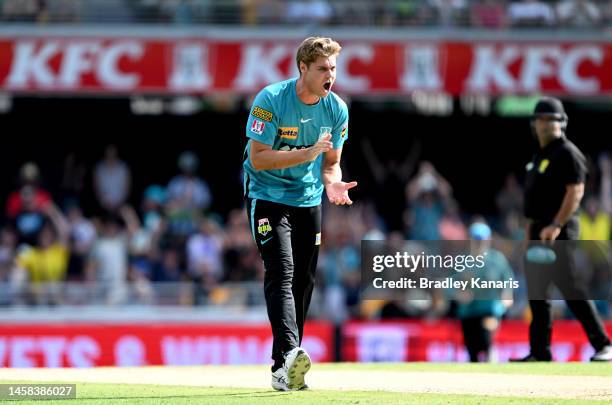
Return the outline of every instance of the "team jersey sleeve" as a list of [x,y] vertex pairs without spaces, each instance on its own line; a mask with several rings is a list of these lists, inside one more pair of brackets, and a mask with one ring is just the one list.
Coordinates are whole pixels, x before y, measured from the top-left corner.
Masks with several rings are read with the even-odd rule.
[[341,148],[348,137],[348,109],[345,103],[343,101],[340,105],[340,108],[337,121],[335,126],[332,131],[332,139],[331,139],[334,149],[338,149]]
[[246,131],[246,136],[249,138],[261,143],[268,145],[273,145],[277,131],[278,119],[276,112],[274,110],[270,95],[264,88],[256,97],[251,108],[247,122]]
[[586,179],[587,169],[584,157],[578,152],[566,148],[561,155],[560,159],[561,173],[561,179],[565,185],[569,184],[584,183]]

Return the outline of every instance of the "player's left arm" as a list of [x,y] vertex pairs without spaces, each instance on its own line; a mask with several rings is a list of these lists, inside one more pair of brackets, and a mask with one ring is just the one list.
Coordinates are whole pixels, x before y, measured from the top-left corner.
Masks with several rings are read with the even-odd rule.
[[342,151],[342,147],[337,149],[333,149],[325,153],[323,160],[322,171],[322,176],[327,196],[330,202],[337,205],[351,205],[352,201],[349,197],[348,190],[356,186],[358,182],[354,181],[347,183],[342,181],[342,171],[340,166],[340,162]]
[[540,237],[543,240],[555,240],[558,236],[562,227],[567,223],[575,211],[579,208],[584,192],[584,183],[579,183],[575,184],[570,184],[566,185],[565,194],[561,205],[554,219],[554,223],[541,230]]
[[331,130],[331,135],[332,149],[328,151],[324,154],[322,166],[322,177],[328,199],[332,204],[341,205],[351,205],[352,202],[348,195],[348,190],[356,186],[357,182],[353,181],[348,183],[342,181],[342,171],[340,165],[341,156],[344,142],[348,139],[348,109],[345,103],[340,100],[334,127]]

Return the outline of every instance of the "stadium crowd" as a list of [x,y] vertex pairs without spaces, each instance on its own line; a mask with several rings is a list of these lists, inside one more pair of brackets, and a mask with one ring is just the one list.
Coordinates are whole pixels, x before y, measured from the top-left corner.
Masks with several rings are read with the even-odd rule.
[[[177,158],[177,173],[165,184],[150,184],[141,196],[130,195],[133,191],[130,163],[123,161],[117,147],[108,144],[100,161],[88,168],[71,165],[72,156],[66,156],[63,184],[47,189],[43,170],[33,162],[24,163],[19,172],[19,186],[5,198],[5,221],[0,233],[0,305],[31,305],[94,304],[105,305],[164,304],[155,286],[175,285],[179,292],[181,305],[223,304],[229,299],[227,286],[251,281],[260,290],[264,272],[243,207],[233,207],[225,217],[210,210],[215,194],[201,173],[197,154],[186,150]],[[468,226],[475,221],[489,223],[494,232],[493,239],[507,255],[517,277],[521,277],[522,256],[502,243],[524,239],[521,184],[514,175],[509,175],[497,196],[497,215],[490,217],[465,215],[454,198],[452,186],[432,164],[414,157],[412,162],[382,165],[372,152],[365,154],[369,169],[380,182],[381,193],[371,193],[370,199],[362,199],[350,208],[325,205],[322,248],[319,262],[317,287],[311,315],[331,318],[338,323],[350,318],[389,316],[420,317],[447,314],[449,307],[424,306],[424,300],[360,301],[360,243],[362,239],[385,239],[402,244],[406,240],[468,240]],[[612,193],[612,161],[607,154],[601,154],[593,165],[580,215],[582,238],[588,240],[609,240],[611,235]],[[83,182],[93,183],[97,207],[86,213],[82,206]],[[525,302],[516,301],[508,316],[524,316]],[[396,178],[396,185],[384,182],[391,178]],[[600,309],[607,315],[607,301]],[[397,194],[388,199],[384,192]]]
[[480,0],[300,0],[86,0],[0,0],[0,20],[16,22],[59,23],[169,23],[184,25],[228,24],[249,26],[273,24],[308,25],[412,27],[473,27],[493,29],[522,28],[557,28],[594,29],[612,27],[612,0],[520,0],[516,1]]

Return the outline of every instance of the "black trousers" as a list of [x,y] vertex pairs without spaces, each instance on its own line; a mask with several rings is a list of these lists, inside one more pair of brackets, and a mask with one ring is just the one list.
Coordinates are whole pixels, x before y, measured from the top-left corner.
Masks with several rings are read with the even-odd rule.
[[[552,321],[550,300],[544,299],[551,284],[555,284],[562,294],[568,306],[582,326],[591,345],[597,351],[610,344],[610,340],[592,302],[588,298],[586,288],[580,279],[573,256],[573,245],[566,241],[575,239],[578,232],[577,224],[573,222],[562,229],[559,237],[554,245],[554,250],[557,256],[555,263],[545,264],[526,263],[526,276],[529,299],[532,316],[529,333],[531,353],[540,360],[552,360],[551,345]],[[536,224],[532,227],[530,236],[532,241],[538,240],[540,231],[546,224]]]
[[489,352],[491,347],[493,331],[484,326],[486,316],[478,316],[462,319],[461,321],[464,343],[469,354],[470,362],[479,362],[481,352],[484,356],[483,360],[489,361]]
[[247,211],[253,235],[265,266],[264,289],[268,316],[272,327],[273,341],[272,358],[274,362],[273,371],[282,365],[284,353],[300,346],[303,338],[303,330],[313,291],[321,234],[321,206],[309,207],[295,207],[262,200],[246,198]]

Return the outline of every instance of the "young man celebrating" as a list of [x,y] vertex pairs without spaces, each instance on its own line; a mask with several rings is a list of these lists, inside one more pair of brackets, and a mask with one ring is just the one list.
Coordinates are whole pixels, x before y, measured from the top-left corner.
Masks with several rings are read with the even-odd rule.
[[306,389],[304,377],[312,362],[302,347],[303,329],[313,289],[319,248],[321,241],[321,200],[324,189],[330,202],[337,205],[352,205],[348,190],[356,186],[357,182],[343,183],[340,162],[343,144],[348,136],[348,110],[346,105],[331,89],[336,77],[336,58],[342,47],[330,38],[311,37],[304,40],[297,51],[296,59],[300,77],[266,86],[255,98],[246,127],[246,134],[249,139],[244,153],[244,189],[251,230],[265,266],[264,289],[268,315],[273,330],[272,369],[272,388],[281,391]]

